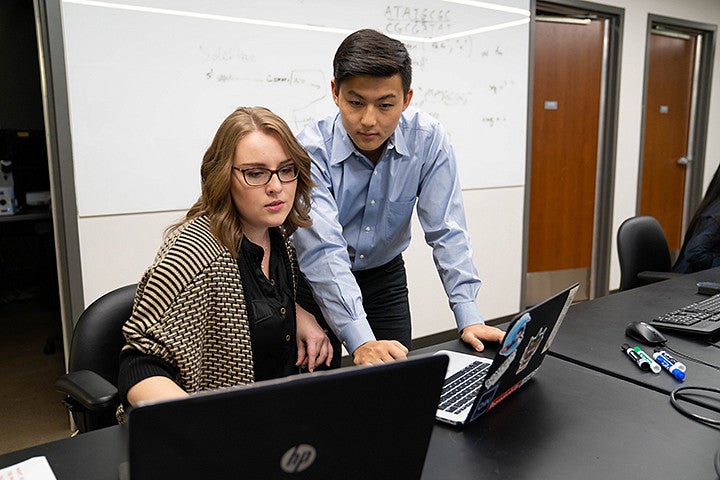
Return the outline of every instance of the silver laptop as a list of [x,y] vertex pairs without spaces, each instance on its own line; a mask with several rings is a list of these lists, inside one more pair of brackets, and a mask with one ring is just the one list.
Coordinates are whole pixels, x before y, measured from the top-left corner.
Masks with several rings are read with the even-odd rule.
[[[352,367],[261,382],[249,386],[193,395],[186,399],[144,406],[132,410],[129,415],[129,465],[121,467],[121,479],[128,473],[131,480],[174,480],[186,478],[228,479],[233,478],[259,479],[378,478],[417,479],[421,476],[447,362],[445,357],[429,355],[370,367]],[[402,440],[402,452],[398,451],[398,439]]]
[[493,359],[482,358],[474,355],[444,350],[438,351],[435,355],[448,355],[449,362],[440,402],[436,414],[437,420],[456,425],[464,425],[471,422],[492,408],[530,379],[538,369],[546,354],[578,289],[577,283],[543,302],[517,315],[509,325],[503,343]]

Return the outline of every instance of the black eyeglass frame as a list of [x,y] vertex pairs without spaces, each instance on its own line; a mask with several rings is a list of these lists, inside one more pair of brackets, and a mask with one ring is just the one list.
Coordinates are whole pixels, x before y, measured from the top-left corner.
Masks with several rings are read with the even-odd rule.
[[[294,164],[290,164],[274,170],[261,167],[257,167],[244,169],[236,166],[232,166],[233,170],[241,172],[244,180],[249,186],[264,186],[270,183],[273,175],[276,175],[278,179],[281,183],[290,183],[296,181],[299,175],[299,168]],[[264,183],[254,183],[247,178],[246,172],[251,171],[259,171],[269,172],[269,175]],[[287,168],[293,168],[295,171],[295,176],[291,179],[283,180],[280,176],[279,171]]]

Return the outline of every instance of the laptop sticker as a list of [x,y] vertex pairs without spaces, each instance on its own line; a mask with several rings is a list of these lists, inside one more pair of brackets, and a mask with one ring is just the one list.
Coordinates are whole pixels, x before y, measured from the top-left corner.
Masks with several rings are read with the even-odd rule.
[[526,381],[523,379],[521,379],[492,401],[490,407],[489,405],[488,410],[493,408],[523,385]]
[[490,390],[485,391],[482,395],[476,406],[471,418],[470,421],[472,421],[484,413],[488,410],[497,392],[498,386],[497,384],[495,387]]
[[485,382],[485,388],[487,389],[493,386],[499,379],[514,361],[517,352],[514,349],[509,356],[492,375],[489,375]]
[[531,319],[530,313],[525,313],[506,334],[503,343],[503,345],[499,353],[504,356],[507,356],[514,352],[523,339],[526,325]]
[[489,375],[485,382],[486,389],[492,387],[510,366],[515,358],[517,353],[517,349],[523,339],[526,327],[531,319],[530,313],[525,313],[513,326],[506,334],[501,348],[498,354],[508,357],[492,375]]
[[547,329],[546,327],[542,327],[536,336],[531,337],[531,338],[521,357],[517,371],[519,373],[524,370],[542,342],[544,338]]
[[544,346],[543,345],[542,353],[549,349],[561,325],[568,310],[572,303],[574,296],[579,289],[579,285],[575,285],[570,291],[566,300],[563,308],[553,329],[548,337],[548,339]]

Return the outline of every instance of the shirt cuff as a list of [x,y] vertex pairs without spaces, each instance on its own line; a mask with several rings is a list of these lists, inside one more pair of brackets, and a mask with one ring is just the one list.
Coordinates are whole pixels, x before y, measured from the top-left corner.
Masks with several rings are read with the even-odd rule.
[[483,324],[485,323],[476,304],[473,302],[469,302],[465,303],[456,304],[453,308],[453,312],[458,327],[458,331],[461,332],[466,327],[476,324]]
[[356,349],[366,342],[376,340],[373,332],[368,322],[366,321],[357,320],[349,323],[339,332],[342,343],[347,350],[352,355]]
[[163,376],[175,381],[176,370],[168,363],[156,356],[142,353],[133,348],[124,348],[120,354],[120,363],[118,379],[118,392],[122,403],[127,406],[127,393],[134,385],[147,378],[155,376]]

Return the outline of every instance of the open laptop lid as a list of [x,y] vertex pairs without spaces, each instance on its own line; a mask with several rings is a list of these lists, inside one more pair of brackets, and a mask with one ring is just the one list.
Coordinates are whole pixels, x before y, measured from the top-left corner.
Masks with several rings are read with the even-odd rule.
[[545,301],[517,315],[509,325],[502,345],[496,355],[465,423],[471,422],[484,413],[491,409],[530,379],[539,367],[552,343],[579,286],[577,283]]
[[[129,414],[129,467],[131,480],[195,478],[315,478],[420,478],[448,359],[442,356],[427,356],[370,367],[352,367],[261,382],[249,386],[198,394],[182,400],[160,403],[136,408]],[[398,439],[402,439],[402,452],[398,451]]]

